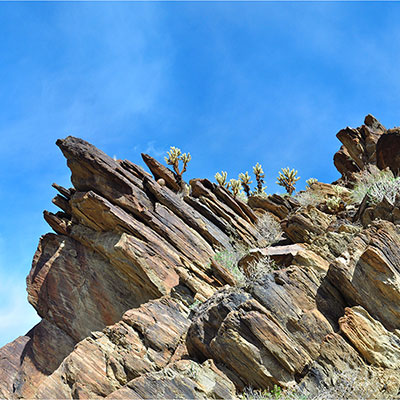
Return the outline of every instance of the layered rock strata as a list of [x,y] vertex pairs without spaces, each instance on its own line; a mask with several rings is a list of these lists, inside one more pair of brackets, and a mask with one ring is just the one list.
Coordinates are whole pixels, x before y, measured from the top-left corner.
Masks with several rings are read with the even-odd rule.
[[[41,237],[27,281],[28,299],[43,320],[31,331],[0,349],[0,398],[72,399],[235,398],[247,387],[270,389],[275,385],[300,391],[307,396],[338,388],[352,378],[347,372],[356,371],[359,377],[374,382],[376,393],[391,396],[400,394],[400,233],[397,214],[398,204],[351,204],[351,192],[343,187],[320,183],[313,185],[309,192],[319,201],[308,204],[298,198],[276,195],[250,197],[246,203],[232,196],[228,190],[205,179],[192,179],[188,191],[173,172],[148,155],[142,156],[151,173],[128,161],[116,161],[81,139],[70,137],[57,141],[71,171],[72,189],[53,184],[58,193],[52,201],[61,211],[54,213],[45,211],[44,217],[54,231]],[[390,147],[396,142],[397,130],[387,130],[369,114],[361,128],[346,128],[337,134],[343,145],[335,157],[335,164],[343,177],[336,183],[352,187],[360,172],[374,168],[390,168],[395,174],[398,162]],[[258,248],[264,241],[256,222],[266,213],[281,224],[284,236],[272,246]],[[221,250],[240,259],[238,268],[248,275],[243,283],[236,273],[214,257]],[[336,209],[326,207],[326,200],[339,197],[341,206]],[[351,396],[360,397],[362,388],[354,388]],[[260,269],[253,277],[254,265]]]

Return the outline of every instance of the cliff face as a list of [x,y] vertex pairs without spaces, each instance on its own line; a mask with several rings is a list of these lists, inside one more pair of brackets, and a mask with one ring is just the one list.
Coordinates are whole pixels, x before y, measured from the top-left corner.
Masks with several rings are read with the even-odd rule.
[[[382,390],[391,395],[398,394],[400,386],[400,229],[396,215],[400,215],[400,202],[348,204],[350,190],[362,171],[388,167],[397,174],[400,166],[393,148],[400,144],[400,133],[395,130],[388,131],[369,114],[359,129],[346,128],[337,134],[343,145],[333,160],[343,177],[337,182],[342,186],[314,183],[308,192],[320,201],[305,204],[294,196],[252,196],[247,203],[235,198],[224,188],[204,179],[192,179],[190,193],[181,193],[175,174],[148,155],[142,155],[151,175],[129,161],[116,161],[83,140],[71,137],[57,141],[70,169],[73,188],[67,189],[53,184],[58,193],[53,201],[62,211],[55,214],[45,211],[44,217],[55,232],[41,237],[27,281],[28,299],[43,320],[28,333],[0,349],[0,398],[70,399],[83,398],[235,398],[245,387],[270,388],[275,384],[285,388],[295,387],[312,395],[335,384],[347,370],[356,370],[376,381],[376,392]],[[239,246],[245,250],[239,266],[250,275],[245,284],[239,284],[238,277],[214,259],[219,250],[234,253]],[[278,243],[265,248],[258,222],[266,213],[280,223],[284,234]],[[273,268],[253,277],[250,271],[255,262],[268,263],[273,259]],[[327,199],[336,198],[338,207],[327,207]]]

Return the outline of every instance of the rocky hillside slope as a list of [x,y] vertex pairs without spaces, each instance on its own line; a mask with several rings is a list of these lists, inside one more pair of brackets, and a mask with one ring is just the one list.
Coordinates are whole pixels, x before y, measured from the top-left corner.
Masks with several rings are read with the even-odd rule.
[[[156,398],[217,399],[237,398],[248,387],[270,390],[274,385],[299,390],[307,397],[339,385],[349,370],[374,383],[374,394],[394,396],[400,392],[400,196],[373,202],[367,194],[360,202],[351,201],[351,190],[366,173],[379,174],[378,169],[389,169],[396,175],[400,167],[400,129],[387,130],[369,114],[360,128],[345,128],[336,135],[343,144],[333,159],[342,177],[333,185],[314,182],[306,192],[297,196],[251,196],[247,203],[233,196],[226,188],[204,179],[190,180],[190,192],[182,193],[176,174],[148,155],[142,156],[151,173],[128,161],[115,160],[85,141],[72,137],[57,141],[71,171],[72,188],[54,187],[58,192],[52,202],[62,210],[55,214],[45,211],[43,216],[54,231],[41,237],[27,281],[28,299],[42,319],[31,331],[0,349],[0,398],[71,399],[105,398],[116,399],[152,399]],[[276,243],[266,246],[259,222],[266,216],[280,223],[283,233]],[[236,257],[240,267],[224,264],[222,255]]]

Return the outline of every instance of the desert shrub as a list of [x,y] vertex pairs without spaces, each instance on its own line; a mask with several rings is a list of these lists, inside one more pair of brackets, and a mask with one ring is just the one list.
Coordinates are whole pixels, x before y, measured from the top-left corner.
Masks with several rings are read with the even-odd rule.
[[301,206],[305,207],[309,205],[316,206],[319,204],[323,203],[325,201],[324,196],[318,193],[314,193],[314,192],[310,190],[306,190],[295,195],[295,199],[299,202]]
[[261,279],[265,276],[278,269],[278,265],[269,257],[265,257],[259,260],[255,260],[249,263],[246,268],[245,276],[243,284],[245,285],[249,285]]
[[294,391],[281,389],[278,385],[274,385],[273,389],[269,391],[267,390],[258,390],[250,388],[245,388],[242,394],[238,396],[240,400],[307,400],[306,396],[299,394]]
[[214,260],[216,261],[229,271],[231,272],[237,283],[240,287],[245,281],[245,275],[241,269],[238,265],[238,261],[244,256],[246,250],[239,248],[235,248],[231,250],[224,249],[216,252],[214,256]]
[[260,235],[262,242],[267,246],[272,244],[279,240],[283,232],[281,226],[278,221],[276,221],[270,214],[266,213],[261,217],[259,218],[256,227]]
[[321,389],[316,395],[306,394],[299,390],[295,389],[282,389],[275,384],[272,391],[264,390],[257,390],[250,388],[246,388],[238,397],[242,400],[335,400],[340,400],[344,399],[353,400],[388,400],[394,398],[383,390],[386,384],[383,371],[379,374],[375,373],[372,376],[369,371],[365,369],[351,369],[343,371],[336,371],[337,377],[330,387],[325,389]]
[[277,266],[273,260],[269,257],[265,257],[260,260],[256,260],[248,264],[246,268],[246,273],[238,264],[239,260],[247,253],[244,249],[236,249],[232,250],[222,250],[215,253],[214,260],[216,261],[232,273],[236,281],[236,286],[241,287],[246,287],[260,279],[266,275],[277,269]]
[[385,385],[378,373],[371,376],[368,370],[362,369],[354,369],[340,372],[338,371],[337,381],[330,387],[320,391],[317,395],[308,397],[309,400],[329,400],[346,399],[369,400],[381,400],[393,398],[388,394],[381,390]]
[[360,179],[354,187],[351,195],[352,199],[355,203],[360,203],[366,195],[368,195],[368,199],[371,204],[376,204],[380,202],[385,198],[392,204],[394,204],[397,195],[400,194],[400,178],[395,178],[391,171],[385,171],[367,172],[367,171],[362,174]]

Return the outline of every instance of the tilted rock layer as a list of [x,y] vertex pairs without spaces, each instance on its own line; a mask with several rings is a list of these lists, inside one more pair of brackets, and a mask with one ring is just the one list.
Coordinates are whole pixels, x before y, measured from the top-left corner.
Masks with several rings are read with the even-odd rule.
[[[52,202],[62,210],[56,213],[44,211],[44,217],[54,231],[41,237],[27,281],[28,299],[43,320],[31,331],[0,349],[0,398],[72,399],[235,398],[247,387],[270,389],[275,385],[312,395],[335,386],[347,371],[357,371],[375,381],[376,392],[394,396],[400,392],[400,229],[394,212],[364,204],[350,204],[350,192],[342,186],[352,187],[361,171],[388,167],[396,175],[399,169],[398,152],[393,151],[400,137],[397,129],[387,131],[374,117],[368,114],[362,127],[341,130],[337,135],[343,145],[333,159],[342,177],[338,186],[318,183],[308,190],[321,201],[305,204],[295,198],[280,196],[251,196],[246,203],[232,196],[228,190],[205,179],[193,179],[187,192],[173,172],[148,155],[142,157],[152,174],[129,161],[116,161],[85,141],[72,137],[57,141],[71,171],[72,189],[53,184],[58,193]],[[283,233],[280,241],[269,247],[259,247],[264,240],[256,224],[265,213],[280,223]],[[246,250],[238,265],[248,276],[245,282],[214,258],[217,252],[237,253],[239,248]],[[325,200],[339,197],[340,205],[336,210],[326,206]],[[263,273],[251,276],[255,264],[264,266]]]

